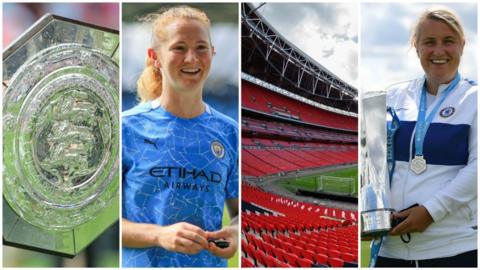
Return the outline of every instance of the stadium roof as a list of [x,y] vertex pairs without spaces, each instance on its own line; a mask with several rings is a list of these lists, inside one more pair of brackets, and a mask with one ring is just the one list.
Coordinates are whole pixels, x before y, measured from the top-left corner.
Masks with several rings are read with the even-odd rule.
[[280,34],[258,13],[253,5],[246,3],[242,3],[242,71],[313,101],[348,112],[357,112],[357,105],[358,90],[341,79],[320,64],[290,42]]

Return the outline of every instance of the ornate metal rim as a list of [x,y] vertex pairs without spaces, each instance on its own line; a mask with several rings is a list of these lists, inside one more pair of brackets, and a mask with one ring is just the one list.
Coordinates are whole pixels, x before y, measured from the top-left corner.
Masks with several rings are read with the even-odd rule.
[[[34,56],[13,75],[4,96],[4,114],[3,118],[4,130],[4,162],[5,166],[4,181],[4,197],[17,214],[33,225],[51,230],[69,230],[94,218],[104,207],[108,205],[118,192],[118,182],[116,178],[118,167],[118,66],[112,59],[102,53],[78,44],[61,44],[41,51]],[[31,131],[39,120],[38,114],[46,107],[42,102],[48,101],[52,96],[65,94],[73,88],[81,89],[99,101],[95,105],[108,116],[101,122],[104,126],[109,119],[108,142],[105,146],[100,164],[87,180],[78,185],[67,186],[60,188],[47,181],[38,178],[38,157],[30,140],[35,133]],[[61,87],[59,94],[55,85]],[[83,85],[95,86],[89,89]],[[51,85],[52,79],[56,83]]]

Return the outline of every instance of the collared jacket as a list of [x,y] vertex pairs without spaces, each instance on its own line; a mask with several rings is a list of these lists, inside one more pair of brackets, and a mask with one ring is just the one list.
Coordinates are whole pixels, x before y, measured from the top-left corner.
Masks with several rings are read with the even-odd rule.
[[[408,260],[419,260],[453,256],[468,251],[477,249],[477,93],[477,85],[473,82],[462,79],[440,106],[429,127],[424,140],[423,153],[427,163],[427,170],[417,176],[410,168],[410,163],[415,154],[414,132],[418,114],[422,89],[425,82],[425,77],[391,86],[387,93],[387,105],[395,109],[401,124],[394,137],[395,167],[391,187],[391,202],[394,209],[399,211],[417,203],[427,209],[434,221],[423,233],[411,233],[411,240],[407,243],[403,242],[399,236],[386,236],[380,251],[380,256]],[[427,114],[428,116],[448,85],[441,85],[436,96],[429,96]]]

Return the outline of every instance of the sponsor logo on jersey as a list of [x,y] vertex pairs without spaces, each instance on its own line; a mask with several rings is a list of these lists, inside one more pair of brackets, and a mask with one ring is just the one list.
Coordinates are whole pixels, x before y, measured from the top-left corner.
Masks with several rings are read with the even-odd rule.
[[453,107],[445,107],[447,108],[443,108],[439,113],[441,117],[446,118],[447,118],[454,114],[455,110],[455,108]]
[[222,181],[222,177],[220,173],[212,171],[199,170],[194,168],[188,169],[183,167],[169,166],[156,166],[151,168],[149,172],[151,176],[165,178],[165,177],[179,179],[183,179],[191,177],[194,180],[200,180],[202,179],[208,182],[219,183]]
[[214,155],[219,159],[223,158],[225,154],[225,149],[223,145],[218,141],[213,141],[211,144],[211,150]]

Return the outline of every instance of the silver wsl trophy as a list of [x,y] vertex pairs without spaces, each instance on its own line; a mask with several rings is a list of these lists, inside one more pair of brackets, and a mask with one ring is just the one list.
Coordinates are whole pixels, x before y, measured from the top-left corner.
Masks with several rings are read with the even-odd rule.
[[45,15],[3,52],[3,165],[3,236],[4,244],[72,257],[87,246],[119,218],[118,188],[119,145],[118,88],[119,84],[118,57],[119,36],[117,31],[88,24],[52,15]]
[[363,114],[361,125],[361,158],[362,162],[361,177],[362,181],[361,196],[361,233],[362,237],[372,237],[376,238],[387,234],[391,227],[391,214],[395,211],[391,208],[390,197],[389,174],[387,160],[386,96],[384,92],[368,92],[362,99],[361,103]]

